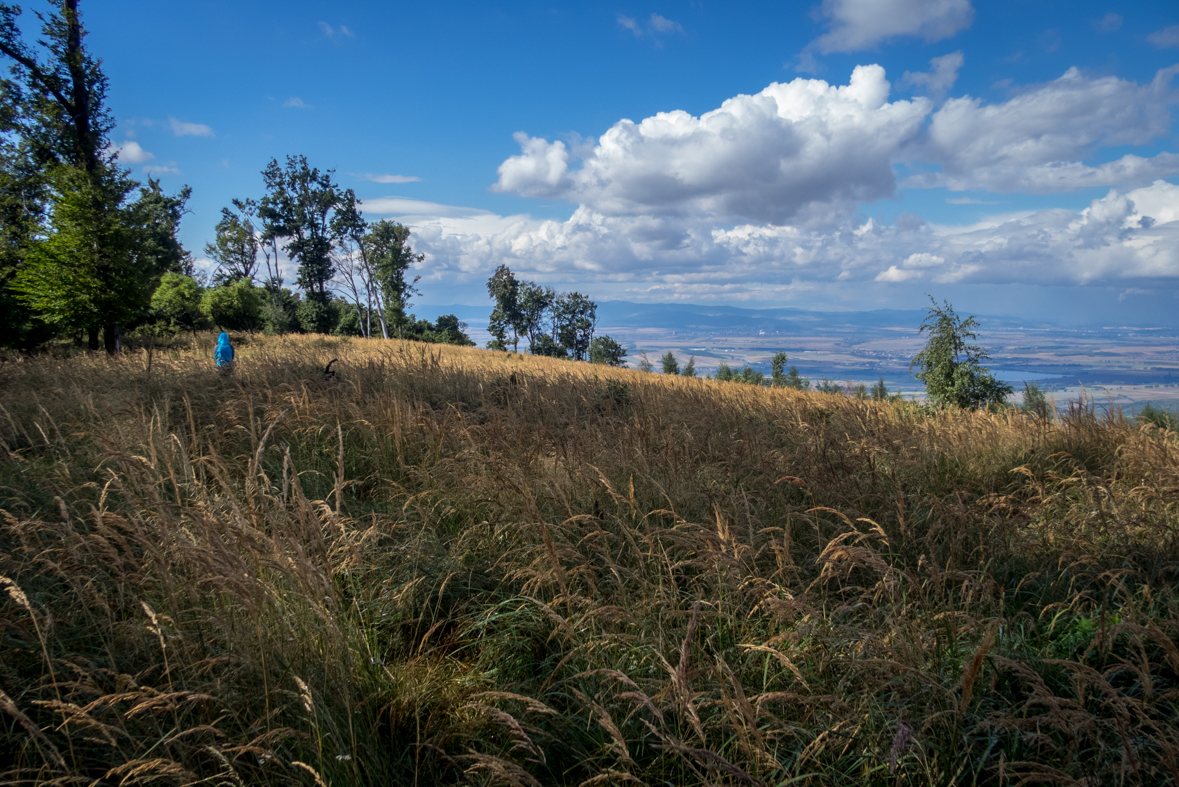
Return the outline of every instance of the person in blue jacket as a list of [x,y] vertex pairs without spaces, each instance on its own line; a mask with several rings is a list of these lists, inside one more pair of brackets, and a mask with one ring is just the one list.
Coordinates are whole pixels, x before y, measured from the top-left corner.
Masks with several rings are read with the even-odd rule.
[[215,364],[219,371],[231,371],[234,365],[235,355],[234,349],[230,343],[229,337],[226,332],[221,332],[219,336],[217,345],[214,354]]

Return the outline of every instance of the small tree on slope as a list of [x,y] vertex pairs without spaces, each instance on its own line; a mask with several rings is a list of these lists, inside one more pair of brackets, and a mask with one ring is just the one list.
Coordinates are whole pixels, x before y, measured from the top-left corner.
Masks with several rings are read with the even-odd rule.
[[930,333],[925,347],[910,363],[910,372],[916,366],[919,370],[914,376],[925,385],[931,403],[937,406],[954,406],[970,409],[1004,404],[1007,396],[1013,392],[1012,387],[996,379],[981,362],[990,358],[981,346],[967,343],[978,338],[973,329],[979,326],[974,317],[960,318],[946,300],[940,308],[931,295],[932,306],[918,333]]

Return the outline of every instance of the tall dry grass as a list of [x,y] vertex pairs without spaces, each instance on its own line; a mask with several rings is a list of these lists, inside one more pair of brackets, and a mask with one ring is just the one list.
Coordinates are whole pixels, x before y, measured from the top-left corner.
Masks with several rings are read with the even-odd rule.
[[[241,346],[235,375],[213,373],[206,336],[197,347],[120,358],[10,359],[0,369],[0,778],[12,784],[870,784],[1158,784],[1179,782],[1178,462],[1175,436],[1078,409],[1054,425],[1013,413],[924,413],[917,408],[647,374],[489,352],[384,341],[259,338]],[[339,377],[325,381],[321,370],[332,357]]]

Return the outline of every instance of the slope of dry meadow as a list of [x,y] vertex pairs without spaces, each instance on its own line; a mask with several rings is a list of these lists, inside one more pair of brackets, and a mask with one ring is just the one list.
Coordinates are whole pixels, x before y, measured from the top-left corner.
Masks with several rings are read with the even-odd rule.
[[[1053,425],[1018,414],[924,413],[915,407],[656,375],[476,350],[374,340],[258,338],[242,343],[235,375],[213,374],[206,335],[200,347],[104,357],[9,359],[0,366],[0,783],[23,784],[415,784],[548,785],[1173,784],[1179,781],[1179,448],[1174,435],[1077,410]],[[335,357],[336,380],[321,375]]]

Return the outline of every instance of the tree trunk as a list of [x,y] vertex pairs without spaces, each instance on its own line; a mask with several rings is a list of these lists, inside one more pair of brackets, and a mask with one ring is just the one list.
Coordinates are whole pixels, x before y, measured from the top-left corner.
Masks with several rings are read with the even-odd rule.
[[121,345],[118,326],[112,325],[104,325],[103,332],[104,346],[107,353],[112,355],[118,353],[121,349]]
[[89,326],[87,330],[88,332],[88,349],[91,351],[97,351],[99,348],[99,341],[98,326]]

